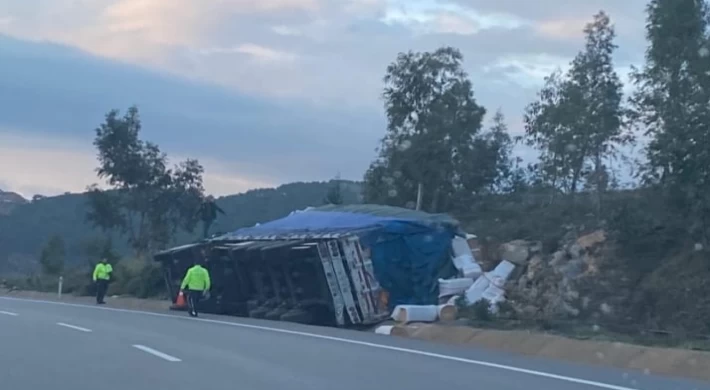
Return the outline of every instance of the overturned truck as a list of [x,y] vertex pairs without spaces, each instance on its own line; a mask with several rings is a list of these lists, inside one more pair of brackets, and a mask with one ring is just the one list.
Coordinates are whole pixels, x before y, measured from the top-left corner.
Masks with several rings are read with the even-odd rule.
[[212,277],[213,285],[210,297],[200,303],[200,309],[206,312],[332,326],[353,326],[374,324],[388,317],[393,307],[398,304],[436,304],[438,291],[437,278],[446,278],[456,274],[450,260],[451,239],[460,232],[456,221],[445,215],[435,215],[392,207],[369,205],[327,206],[297,211],[284,218],[233,232],[216,238],[174,248],[155,254],[154,259],[162,264],[167,288],[175,303],[182,277],[195,258],[205,258]]

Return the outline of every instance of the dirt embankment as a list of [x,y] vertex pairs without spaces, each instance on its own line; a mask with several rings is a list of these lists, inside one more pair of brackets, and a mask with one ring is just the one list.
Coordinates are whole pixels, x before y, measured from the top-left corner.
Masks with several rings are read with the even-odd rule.
[[541,357],[587,364],[633,370],[661,375],[691,378],[710,381],[710,353],[698,351],[640,346],[617,342],[575,340],[559,336],[522,331],[483,330],[464,326],[450,326],[434,324],[395,325],[391,331],[392,335],[457,345],[493,349],[524,355]]

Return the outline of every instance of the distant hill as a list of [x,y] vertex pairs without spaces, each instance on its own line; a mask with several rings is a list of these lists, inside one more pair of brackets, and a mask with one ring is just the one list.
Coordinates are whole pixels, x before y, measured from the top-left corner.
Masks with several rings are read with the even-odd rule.
[[28,200],[16,193],[12,192],[6,192],[0,189],[0,215],[9,215],[10,213],[15,207],[28,203]]
[[[12,207],[8,214],[0,216],[0,274],[11,274],[24,273],[36,269],[38,256],[44,243],[54,234],[58,234],[64,239],[68,253],[67,262],[71,264],[83,264],[86,260],[85,250],[87,243],[103,235],[84,220],[87,211],[86,194],[66,194],[61,196],[37,198],[31,202],[25,201]],[[217,199],[218,205],[226,212],[226,216],[220,216],[213,226],[212,232],[226,232],[285,216],[293,210],[322,205],[329,189],[334,185],[330,182],[299,182],[282,185],[276,188],[251,190],[241,194],[225,196]],[[341,180],[341,185],[344,203],[360,203],[361,183]],[[176,244],[190,242],[196,239],[197,230],[193,235],[183,232],[177,237]],[[115,236],[114,243],[117,250],[126,254],[128,250],[125,240]]]

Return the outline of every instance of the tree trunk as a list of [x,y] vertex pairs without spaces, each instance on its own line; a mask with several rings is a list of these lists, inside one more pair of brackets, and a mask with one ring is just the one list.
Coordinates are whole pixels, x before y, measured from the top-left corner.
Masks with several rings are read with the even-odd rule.
[[555,174],[552,179],[551,182],[552,190],[550,195],[549,204],[550,205],[554,204],[556,198],[557,188],[557,182],[558,176],[559,175]]
[[423,184],[420,182],[419,181],[418,187],[416,203],[416,210],[421,210],[422,203],[423,189]]
[[596,209],[597,219],[601,219],[602,207],[602,195],[605,190],[605,186],[603,186],[604,176],[603,178],[601,153],[597,150],[595,157],[595,172],[597,185],[596,192]]
[[577,187],[579,180],[581,169],[574,168],[570,192],[571,203],[572,207],[572,211],[574,215],[578,215],[580,210],[576,207],[577,203]]
[[575,165],[572,167],[573,171],[573,175],[571,187],[571,193],[573,201],[574,202],[581,173],[581,172],[584,167],[585,157],[587,156],[586,152],[589,150],[585,147],[580,151],[579,160],[574,162]]
[[577,187],[579,176],[579,171],[575,170],[573,174],[570,190],[570,193],[573,200],[577,191]]
[[429,212],[432,213],[436,213],[437,211],[438,206],[439,202],[440,189],[437,189],[433,191],[430,209]]

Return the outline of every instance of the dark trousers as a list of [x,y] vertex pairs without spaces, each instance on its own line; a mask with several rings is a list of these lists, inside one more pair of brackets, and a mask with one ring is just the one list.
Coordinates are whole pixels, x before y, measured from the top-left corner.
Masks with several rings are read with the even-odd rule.
[[98,279],[96,282],[96,302],[100,304],[105,302],[104,301],[105,295],[107,291],[108,285],[108,280]]
[[193,316],[197,316],[198,312],[197,311],[197,306],[199,302],[203,295],[203,291],[199,290],[187,290],[187,301],[189,314]]

